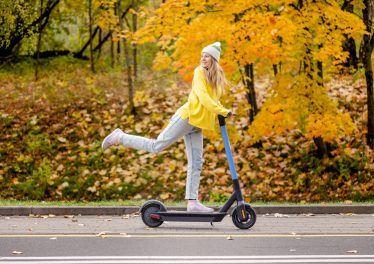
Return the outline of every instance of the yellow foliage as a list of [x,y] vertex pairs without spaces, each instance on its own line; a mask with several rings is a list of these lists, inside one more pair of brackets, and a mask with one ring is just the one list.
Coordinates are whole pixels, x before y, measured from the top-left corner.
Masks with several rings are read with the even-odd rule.
[[335,113],[327,113],[322,115],[320,114],[311,114],[308,118],[306,128],[306,137],[309,139],[321,137],[327,142],[331,142],[340,136],[350,135],[353,131],[355,127],[349,115],[345,113],[345,114],[338,112]]
[[134,103],[137,104],[141,103],[145,101],[149,100],[149,96],[145,91],[141,91],[137,90],[135,93],[134,98]]
[[156,70],[162,70],[167,69],[171,67],[171,61],[170,57],[165,54],[165,52],[158,52],[156,55],[156,57],[153,62],[153,69]]
[[349,115],[341,113],[337,110],[337,106],[328,96],[325,88],[316,84],[304,75],[294,77],[287,75],[285,76],[278,76],[277,81],[273,88],[274,93],[272,97],[268,98],[249,130],[253,143],[259,140],[263,137],[268,137],[274,134],[278,135],[294,129],[301,129],[307,138],[311,139],[315,137],[320,137],[329,142],[341,136],[350,135],[355,127]]

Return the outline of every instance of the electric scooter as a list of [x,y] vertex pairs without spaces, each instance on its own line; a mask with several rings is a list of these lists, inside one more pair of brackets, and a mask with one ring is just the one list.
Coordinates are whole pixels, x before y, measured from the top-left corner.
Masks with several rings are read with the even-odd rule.
[[226,128],[226,124],[225,117],[218,115],[220,129],[224,145],[230,171],[234,187],[234,191],[228,200],[218,211],[209,213],[203,212],[170,211],[168,211],[164,205],[159,201],[155,200],[150,200],[144,203],[140,209],[141,216],[144,224],[152,228],[158,227],[165,221],[197,222],[209,222],[213,225],[213,222],[221,222],[225,216],[229,214],[229,210],[234,203],[238,202],[231,212],[232,220],[235,226],[241,229],[249,229],[256,223],[256,214],[250,204],[244,202],[237,174],[235,167],[230,145]]

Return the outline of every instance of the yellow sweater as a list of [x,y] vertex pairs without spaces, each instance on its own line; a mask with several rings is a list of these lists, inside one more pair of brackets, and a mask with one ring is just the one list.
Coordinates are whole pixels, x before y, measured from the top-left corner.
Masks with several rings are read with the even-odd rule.
[[227,116],[230,110],[223,107],[219,101],[222,93],[216,93],[212,88],[207,81],[205,76],[204,69],[199,65],[194,71],[194,76],[192,84],[192,89],[189,95],[188,100],[178,111],[182,119],[188,118],[190,124],[199,128],[209,130],[214,130],[215,122],[217,118],[217,115]]

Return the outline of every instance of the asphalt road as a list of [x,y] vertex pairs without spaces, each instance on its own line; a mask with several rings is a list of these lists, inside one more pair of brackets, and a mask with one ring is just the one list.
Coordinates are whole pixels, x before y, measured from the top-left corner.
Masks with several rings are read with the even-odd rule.
[[23,217],[0,217],[0,263],[65,263],[176,263],[374,263],[374,215],[281,215],[259,215],[256,225],[251,230],[240,230],[235,228],[228,217],[213,226],[208,223],[164,223],[160,228],[150,229],[144,226],[138,217],[129,216],[117,217],[112,216],[90,217],[74,216],[57,217],[53,216]]

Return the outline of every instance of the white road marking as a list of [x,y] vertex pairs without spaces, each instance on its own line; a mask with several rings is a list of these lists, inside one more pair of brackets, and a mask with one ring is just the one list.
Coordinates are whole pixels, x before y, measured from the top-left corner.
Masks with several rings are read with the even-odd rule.
[[111,264],[123,263],[130,264],[144,263],[145,264],[159,264],[163,263],[167,264],[172,263],[180,264],[195,263],[209,264],[218,263],[216,264],[225,263],[229,264],[234,263],[314,263],[374,263],[374,255],[294,255],[279,255],[275,256],[78,256],[44,257],[0,257],[1,263],[10,264],[18,264],[27,262],[37,264],[35,263],[64,264],[92,264],[96,263]]
[[0,238],[42,238],[46,237],[73,238],[90,237],[123,238],[210,238],[223,237],[225,238],[230,235],[233,238],[284,238],[303,237],[307,238],[312,237],[374,237],[374,234],[301,234],[296,233],[294,234],[243,234],[221,233],[217,233],[195,234],[189,233],[185,234],[181,233],[166,233],[150,234],[138,233],[130,234],[132,233],[124,234],[109,233],[101,234],[54,234],[0,234]]

